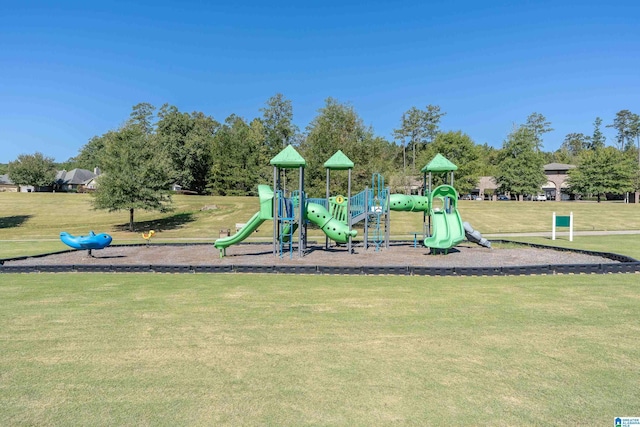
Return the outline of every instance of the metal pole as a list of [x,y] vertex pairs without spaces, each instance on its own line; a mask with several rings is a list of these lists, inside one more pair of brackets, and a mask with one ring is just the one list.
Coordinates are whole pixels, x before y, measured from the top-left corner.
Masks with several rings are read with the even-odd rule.
[[[427,214],[427,210],[423,210],[423,240],[427,235],[427,231],[426,226],[427,228],[426,220]],[[428,197],[427,191],[426,174],[426,170],[423,174],[423,178],[422,195],[424,197]],[[427,208],[429,208],[428,204],[427,203]]]
[[[326,196],[327,210],[329,210],[330,206],[329,198],[330,196],[330,172],[329,168],[326,168]],[[328,250],[329,248],[329,238],[325,233],[325,249]]]
[[299,217],[298,221],[299,221],[298,227],[299,231],[299,237],[298,248],[299,256],[301,259],[303,255],[303,251],[304,239],[305,233],[303,232],[304,224],[303,216],[304,208],[303,192],[304,184],[303,179],[304,181],[304,170],[301,165],[299,168]]
[[367,250],[368,248],[368,241],[369,215],[368,196],[369,194],[368,187],[365,187],[364,198],[364,211],[365,215],[364,234],[364,249]]
[[385,208],[385,248],[389,249],[390,231],[390,189],[388,186],[386,189],[386,200],[384,210]]
[[351,169],[348,169],[348,182],[347,205],[347,218],[349,235],[348,238],[348,253],[351,254],[352,252],[352,236],[351,238],[352,223],[350,210],[351,204]]
[[[429,187],[428,185],[429,191],[429,197],[431,200],[432,188],[432,174],[433,173],[429,172]],[[428,215],[427,232],[427,234],[430,238],[431,234],[431,215]],[[432,206],[429,206],[430,211],[432,208]]]
[[273,255],[277,257],[277,252],[276,248],[278,237],[277,230],[278,216],[277,211],[278,197],[278,193],[277,188],[278,190],[277,181],[278,175],[277,166],[274,166],[274,171],[273,175],[274,181],[274,195],[272,200],[273,208]]
[[556,212],[553,212],[552,219],[552,240],[556,240]]

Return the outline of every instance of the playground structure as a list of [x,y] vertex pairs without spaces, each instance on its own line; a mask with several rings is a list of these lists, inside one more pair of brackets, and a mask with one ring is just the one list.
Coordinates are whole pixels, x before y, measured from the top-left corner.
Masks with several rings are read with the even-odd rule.
[[[269,162],[274,167],[273,186],[258,185],[258,192],[260,208],[234,235],[217,239],[213,245],[219,250],[220,257],[224,257],[229,246],[242,242],[267,220],[273,220],[273,256],[283,257],[287,252],[292,259],[296,233],[298,256],[303,257],[307,244],[307,226],[311,222],[325,234],[325,249],[329,249],[331,240],[340,244],[346,244],[348,253],[352,253],[353,240],[357,235],[354,225],[363,222],[363,244],[366,251],[372,245],[376,251],[389,247],[390,223],[390,211],[423,212],[423,229],[421,235],[425,246],[430,247],[432,254],[441,249],[444,253],[464,240],[467,233],[457,208],[458,193],[453,186],[453,173],[458,167],[439,154],[423,168],[423,195],[391,194],[381,174],[376,173],[372,175],[371,185],[356,195],[351,195],[351,170],[355,164],[339,150],[324,164],[326,171],[326,198],[307,198],[304,189],[304,169],[307,163],[292,146],[288,146]],[[348,195],[329,196],[331,171],[347,170],[348,174]],[[287,192],[284,184],[283,175],[287,169],[298,169],[298,189]],[[450,184],[443,184],[431,190],[433,172],[450,174]],[[470,241],[490,248],[490,243],[468,225]]]

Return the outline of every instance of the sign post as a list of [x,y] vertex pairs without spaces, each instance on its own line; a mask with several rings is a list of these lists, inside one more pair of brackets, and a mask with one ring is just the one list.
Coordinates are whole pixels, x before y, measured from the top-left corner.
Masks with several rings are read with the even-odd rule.
[[556,240],[556,227],[569,227],[569,241],[573,242],[573,214],[571,211],[569,216],[557,216],[555,211],[553,213],[552,230],[552,240]]

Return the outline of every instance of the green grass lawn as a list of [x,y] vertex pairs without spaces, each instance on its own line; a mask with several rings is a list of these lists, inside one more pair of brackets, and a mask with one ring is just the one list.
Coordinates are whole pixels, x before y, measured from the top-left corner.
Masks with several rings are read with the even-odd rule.
[[640,415],[637,390],[640,379],[640,317],[636,314],[640,298],[637,275],[457,278],[260,275],[165,275],[121,274],[42,274],[1,276],[0,287],[0,425],[504,425],[612,425],[613,417]]
[[474,228],[484,233],[541,232],[551,232],[552,215],[554,211],[559,215],[568,215],[572,211],[574,215],[574,230],[579,231],[587,231],[640,230],[640,204],[627,204],[619,202],[519,202],[459,201],[459,209],[463,220],[471,223]]
[[574,236],[574,241],[570,242],[566,236],[558,238],[554,241],[547,237],[507,237],[508,240],[527,242],[551,246],[574,248],[586,250],[616,253],[630,256],[640,261],[640,235],[606,235],[604,236]]
[[[640,415],[638,393],[640,355],[637,275],[436,278],[388,276],[202,275],[128,274],[2,274],[0,284],[0,425],[505,425],[610,425],[615,416]],[[60,230],[82,235],[91,230],[113,234],[115,243],[144,242],[138,233],[126,232],[127,213],[92,211],[88,194],[0,194],[0,258],[68,249],[58,239]],[[577,230],[640,229],[640,206],[617,203],[534,203],[461,201],[461,216],[483,233],[549,231],[553,210],[564,215],[573,210]],[[168,214],[137,212],[138,230],[157,229],[156,241],[215,240],[219,232],[249,218],[258,208],[257,198],[175,196],[176,210]],[[620,253],[640,259],[639,236],[576,236],[574,242],[533,237],[519,238],[530,242]],[[402,238],[421,227],[421,214],[392,212],[392,235]],[[256,239],[271,237],[270,221],[256,233]]]

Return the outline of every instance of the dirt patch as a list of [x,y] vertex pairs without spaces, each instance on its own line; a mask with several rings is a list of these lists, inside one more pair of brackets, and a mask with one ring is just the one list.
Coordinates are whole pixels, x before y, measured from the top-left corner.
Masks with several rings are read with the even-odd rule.
[[6,266],[19,265],[188,265],[192,266],[205,265],[315,265],[338,266],[415,266],[438,267],[491,267],[572,264],[597,264],[618,262],[605,258],[581,253],[524,247],[486,248],[471,244],[464,243],[450,250],[448,254],[431,255],[428,248],[422,247],[414,248],[412,244],[396,243],[387,248],[382,248],[377,251],[373,248],[366,249],[356,246],[352,255],[348,253],[346,247],[337,247],[326,250],[320,245],[310,245],[304,257],[300,258],[295,247],[291,256],[287,249],[281,258],[273,255],[273,244],[241,244],[227,248],[227,256],[220,258],[218,250],[211,245],[173,245],[127,246],[113,246],[93,251],[93,256],[88,256],[88,251],[84,250],[4,262]]

